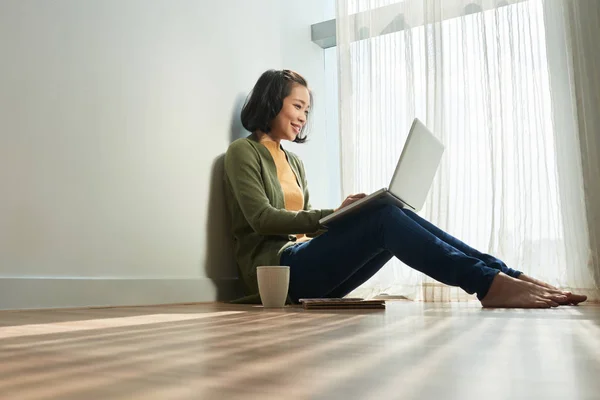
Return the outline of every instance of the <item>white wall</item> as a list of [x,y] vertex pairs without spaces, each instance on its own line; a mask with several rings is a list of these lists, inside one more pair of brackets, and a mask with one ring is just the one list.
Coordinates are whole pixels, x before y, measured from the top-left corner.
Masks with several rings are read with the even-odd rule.
[[[299,72],[307,79],[313,93],[314,100],[308,141],[303,144],[283,144],[289,149],[299,155],[305,164],[312,205],[316,208],[333,208],[340,205],[339,139],[337,115],[337,67],[334,48],[325,51],[310,40],[310,24],[335,18],[335,0],[326,1],[290,2],[285,8],[284,15],[293,16],[294,24],[282,23],[283,37],[287,38],[282,43],[282,56],[286,66]],[[326,59],[333,59],[335,68],[330,68],[331,64],[326,64]],[[313,59],[316,62],[306,62]]]
[[[322,50],[310,41],[310,24],[332,17],[333,1],[228,0],[222,1],[92,0],[5,0],[0,3],[0,188],[0,308],[18,308],[124,304],[143,304],[213,300],[222,282],[225,297],[237,272],[232,267],[223,220],[219,159],[232,139],[243,134],[238,121],[240,104],[260,74],[267,68],[293,68],[306,76],[319,98],[325,87]],[[313,116],[314,140],[302,149],[293,149],[305,157],[315,206],[330,206],[332,177],[322,178],[317,161],[326,155],[327,135],[318,136],[326,126],[325,107],[318,107]]]

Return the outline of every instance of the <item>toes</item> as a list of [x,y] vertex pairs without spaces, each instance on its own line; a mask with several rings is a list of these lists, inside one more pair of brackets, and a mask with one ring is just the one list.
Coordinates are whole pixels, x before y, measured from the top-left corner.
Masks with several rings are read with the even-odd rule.
[[548,301],[548,300],[539,299],[534,302],[536,308],[550,308],[551,306]]
[[552,289],[548,289],[548,293],[549,292],[554,295],[561,295],[565,296],[566,294],[566,293],[560,290],[556,289],[557,290]]
[[569,297],[571,301],[576,302],[582,302],[587,300],[587,296],[585,295],[571,294]]
[[549,296],[545,296],[545,298],[550,300],[559,304],[568,304],[569,302],[569,300],[567,296],[563,295],[553,295]]
[[558,307],[559,305],[559,303],[551,299],[546,299],[546,302],[552,307]]
[[555,293],[547,291],[545,291],[547,292],[539,293],[537,297],[539,297],[543,299],[544,300],[549,300],[559,304],[565,304],[565,305],[572,301],[569,297],[561,293]]
[[571,305],[576,305],[587,300],[587,296],[583,295],[572,294],[568,296],[567,295],[568,301]]
[[552,296],[542,296],[537,298],[538,301],[541,301],[545,303],[550,307],[557,307],[560,305],[559,302],[552,298]]

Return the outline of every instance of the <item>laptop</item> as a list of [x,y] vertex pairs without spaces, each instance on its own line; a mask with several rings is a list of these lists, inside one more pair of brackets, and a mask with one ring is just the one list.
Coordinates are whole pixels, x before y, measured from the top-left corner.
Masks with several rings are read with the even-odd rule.
[[387,203],[395,204],[400,207],[406,207],[418,212],[424,204],[440,162],[445,147],[417,117],[413,122],[390,183],[389,187],[381,189],[323,218],[319,221],[321,225],[326,227],[346,216],[369,207]]

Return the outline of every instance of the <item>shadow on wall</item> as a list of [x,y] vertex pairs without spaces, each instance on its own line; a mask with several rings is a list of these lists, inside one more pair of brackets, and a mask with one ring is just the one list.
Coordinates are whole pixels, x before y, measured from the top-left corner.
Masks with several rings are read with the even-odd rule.
[[[211,177],[206,234],[206,276],[213,281],[217,290],[217,301],[226,301],[241,297],[245,295],[233,254],[233,239],[231,233],[231,220],[225,199],[224,182],[224,154],[220,154],[213,162],[211,170]],[[246,137],[248,133],[241,124],[240,115],[246,96],[240,93],[236,99],[232,114],[230,132],[230,143],[239,138]]]

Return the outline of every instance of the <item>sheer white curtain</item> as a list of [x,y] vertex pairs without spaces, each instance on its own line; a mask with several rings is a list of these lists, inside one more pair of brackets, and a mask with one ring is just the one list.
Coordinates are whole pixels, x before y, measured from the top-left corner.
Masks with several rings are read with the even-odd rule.
[[[387,185],[413,119],[418,116],[436,133],[446,146],[446,151],[421,216],[481,251],[496,255],[510,266],[552,284],[585,292],[598,300],[598,249],[595,243],[598,233],[598,185],[588,183],[599,176],[597,159],[598,131],[598,96],[578,76],[592,71],[589,67],[573,65],[573,55],[587,54],[592,44],[588,28],[573,25],[579,10],[568,0],[495,1],[491,0],[338,0],[337,29],[342,185],[343,194],[372,191]],[[386,267],[352,294],[369,297],[383,292],[426,301],[462,300],[469,297],[460,290],[441,285],[393,259]],[[588,101],[581,105],[581,90]],[[546,42],[551,39],[561,44]]]

